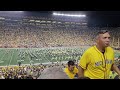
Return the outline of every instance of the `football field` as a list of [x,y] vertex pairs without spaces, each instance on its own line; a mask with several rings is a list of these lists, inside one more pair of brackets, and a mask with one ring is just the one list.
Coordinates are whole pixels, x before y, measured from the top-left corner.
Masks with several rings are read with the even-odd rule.
[[[87,48],[80,48],[76,47],[78,48],[74,47],[76,48],[1,48],[0,51],[0,66],[18,65],[18,62],[21,62],[22,66],[24,64],[30,64],[28,65],[32,64],[30,65],[34,64],[47,63],[58,62],[62,61],[75,60],[79,60],[83,53],[86,49]],[[115,52],[115,57],[116,57],[120,56],[120,52],[116,51],[118,52]]]
[[43,49],[35,48],[20,48],[22,49],[18,48],[1,48],[0,51],[0,66],[18,65],[18,62],[21,62],[21,64],[32,64],[47,63],[55,62],[66,61],[73,59],[75,60],[79,60],[79,59],[82,54],[84,50],[85,49],[77,48],[41,48]]

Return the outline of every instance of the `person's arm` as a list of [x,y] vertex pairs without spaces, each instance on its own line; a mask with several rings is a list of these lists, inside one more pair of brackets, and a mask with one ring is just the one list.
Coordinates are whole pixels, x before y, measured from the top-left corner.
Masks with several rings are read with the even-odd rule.
[[91,60],[90,57],[91,56],[89,52],[85,52],[80,59],[80,62],[78,64],[78,78],[80,79],[81,77],[81,79],[85,77],[84,74],[84,70],[88,68],[87,67]]
[[84,77],[84,69],[80,66],[78,66],[78,78],[80,78]]
[[111,68],[113,70],[120,76],[120,71],[116,64],[113,64]]

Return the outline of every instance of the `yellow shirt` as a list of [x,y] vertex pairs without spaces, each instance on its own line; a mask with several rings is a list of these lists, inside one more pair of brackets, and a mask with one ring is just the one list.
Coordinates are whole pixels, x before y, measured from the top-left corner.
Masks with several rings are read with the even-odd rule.
[[[112,71],[110,71],[109,78],[110,79],[114,79],[116,75],[118,75],[116,72]],[[114,73],[113,74],[113,72],[114,72]]]
[[91,47],[87,50],[85,52],[81,58],[79,63],[79,67],[80,65],[84,70],[84,76],[88,77],[92,79],[109,79],[109,75],[111,68],[111,67],[114,62],[114,52],[112,48],[110,47],[105,48],[105,52],[104,55],[98,50],[96,46],[92,46],[94,47]]
[[78,73],[78,69],[75,67],[73,71],[74,72],[70,72],[68,69],[68,67],[66,67],[65,69],[64,67],[64,72],[67,74],[70,79],[74,79],[75,75]]

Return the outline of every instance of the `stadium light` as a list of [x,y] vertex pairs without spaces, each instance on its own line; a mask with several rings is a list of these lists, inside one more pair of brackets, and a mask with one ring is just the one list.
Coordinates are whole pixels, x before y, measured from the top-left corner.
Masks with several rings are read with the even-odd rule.
[[23,13],[25,11],[0,11],[0,13]]
[[13,13],[23,13],[25,11],[8,11],[6,12]]
[[20,15],[20,17],[25,15],[25,11],[0,11],[0,15],[2,15],[12,17],[19,17]]
[[78,14],[80,15],[74,14],[67,14],[57,13],[53,13],[53,15],[62,16],[75,17],[86,17],[86,15]]

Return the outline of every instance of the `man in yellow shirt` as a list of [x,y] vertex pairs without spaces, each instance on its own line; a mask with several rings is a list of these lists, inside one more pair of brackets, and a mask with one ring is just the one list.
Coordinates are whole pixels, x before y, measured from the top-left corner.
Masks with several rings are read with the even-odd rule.
[[70,60],[69,62],[68,60],[67,66],[68,67],[64,68],[64,72],[67,74],[70,79],[73,79],[78,77],[78,70],[75,65],[74,61]]
[[109,75],[111,70],[115,71],[119,76],[120,74],[120,72],[118,68],[114,63],[114,50],[109,46],[110,40],[110,35],[108,31],[104,30],[103,30],[99,32],[96,38],[96,45],[91,47],[85,51],[81,58],[79,62],[78,69],[79,70],[78,75],[79,78],[84,77],[89,77],[91,79],[109,79]]

